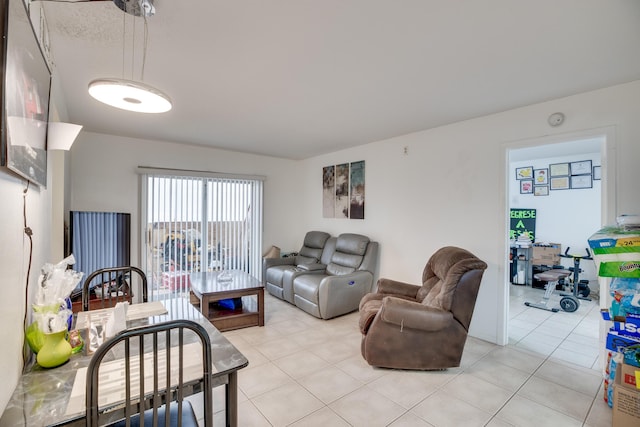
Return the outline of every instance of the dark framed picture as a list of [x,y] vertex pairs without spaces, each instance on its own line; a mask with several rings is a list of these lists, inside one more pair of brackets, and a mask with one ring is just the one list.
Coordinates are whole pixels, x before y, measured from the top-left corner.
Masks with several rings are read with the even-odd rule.
[[571,162],[570,165],[570,174],[573,175],[587,175],[585,174],[591,175],[592,171],[592,160],[583,160],[585,161]]
[[570,182],[571,189],[579,189],[592,188],[593,185],[592,180],[592,174],[586,175],[577,175],[571,176],[571,184]]
[[542,168],[544,169],[534,169],[534,185],[538,186],[539,185],[547,185],[548,183],[548,177],[549,173],[547,168]]
[[550,164],[549,167],[549,176],[551,177],[564,176],[568,176],[569,174],[569,163],[557,163],[555,164]]
[[516,168],[516,179],[519,180],[528,179],[532,179],[533,177],[533,169],[532,165],[527,167],[522,167]]
[[23,0],[8,0],[8,5],[1,13],[9,16],[2,16],[0,28],[5,40],[4,47],[7,51],[0,53],[5,59],[2,71],[5,78],[1,81],[3,97],[3,116],[0,164],[13,172],[30,181],[41,186],[46,186],[47,168],[46,145],[51,77],[51,73],[38,43]]
[[548,196],[549,194],[549,186],[547,185],[537,185],[535,186],[534,187],[534,196]]
[[551,177],[550,180],[550,190],[565,190],[570,188],[569,176],[564,176],[562,177]]
[[533,180],[529,179],[530,180],[521,180],[520,183],[520,194],[532,194],[533,192]]
[[597,165],[599,166],[593,166],[593,170],[592,174],[593,176],[593,180],[601,180],[601,166]]

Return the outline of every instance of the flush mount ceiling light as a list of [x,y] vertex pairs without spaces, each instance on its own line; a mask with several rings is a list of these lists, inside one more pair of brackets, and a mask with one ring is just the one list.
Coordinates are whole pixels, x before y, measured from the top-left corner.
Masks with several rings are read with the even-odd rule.
[[101,102],[114,107],[130,111],[148,113],[160,113],[168,111],[172,108],[171,100],[166,94],[148,85],[142,83],[129,80],[114,78],[100,78],[92,81],[89,85],[89,92],[92,97]]
[[[161,113],[169,111],[172,107],[171,99],[163,92],[147,84],[122,78],[99,78],[90,82],[88,89],[90,95],[97,100],[113,107],[130,111],[146,113]],[[147,47],[147,23],[146,18],[153,15],[155,11],[152,0],[113,0],[115,5],[127,14],[144,18],[144,42],[142,64],[141,81],[143,79]],[[125,38],[123,30],[123,59],[124,57],[124,42]],[[124,74],[124,58],[123,60],[123,76]]]

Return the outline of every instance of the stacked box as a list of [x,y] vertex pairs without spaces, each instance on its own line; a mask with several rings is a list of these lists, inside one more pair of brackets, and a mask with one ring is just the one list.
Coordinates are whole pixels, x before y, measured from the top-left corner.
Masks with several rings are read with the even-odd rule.
[[560,264],[561,245],[557,243],[534,243],[532,246],[532,265],[543,265],[552,266]]
[[592,235],[588,240],[594,256],[599,277],[615,277],[640,279],[640,230],[626,230],[620,227],[606,227]]
[[599,277],[612,278],[609,290],[612,299],[610,311],[615,320],[624,321],[624,317],[630,314],[640,315],[640,229],[628,230],[622,227],[610,226],[602,229],[588,239],[593,255]]
[[[640,347],[640,229],[629,229],[619,226],[610,226],[600,230],[588,239],[599,277],[610,278],[609,292],[611,297],[611,305],[609,309],[602,311],[603,318],[614,322],[608,332],[606,346],[615,355],[626,364],[637,364],[635,355]],[[620,365],[616,370],[613,394],[609,395],[610,388],[605,395],[605,401],[614,408],[613,425],[617,427],[640,425],[640,392],[624,386],[621,382]]]
[[640,391],[635,380],[636,376],[636,372],[640,370],[639,368],[624,363],[617,366],[617,371],[615,376],[614,391],[612,425],[615,427],[637,427],[640,423]]

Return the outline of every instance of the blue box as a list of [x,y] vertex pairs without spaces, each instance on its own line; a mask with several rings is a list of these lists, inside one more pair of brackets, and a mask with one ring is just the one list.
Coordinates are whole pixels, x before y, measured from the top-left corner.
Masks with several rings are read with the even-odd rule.
[[621,347],[622,348],[640,344],[640,339],[636,339],[620,335],[615,331],[612,327],[607,335],[606,346],[607,349],[616,352],[620,352]]
[[627,314],[623,321],[619,321],[618,318],[614,318],[613,327],[610,329],[615,332],[619,335],[636,339],[640,340],[640,316],[633,314]]

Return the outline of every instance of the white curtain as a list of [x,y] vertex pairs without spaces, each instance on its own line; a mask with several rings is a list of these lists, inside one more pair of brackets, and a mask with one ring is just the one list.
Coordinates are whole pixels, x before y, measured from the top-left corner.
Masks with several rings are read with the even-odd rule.
[[228,176],[217,174],[210,176],[204,173],[194,176],[160,172],[143,173],[143,187],[144,201],[141,229],[144,233],[143,257],[147,275],[150,280],[150,292],[159,294],[187,292],[189,288],[188,274],[196,271],[241,270],[251,274],[260,280],[261,276],[263,180],[258,178]]

